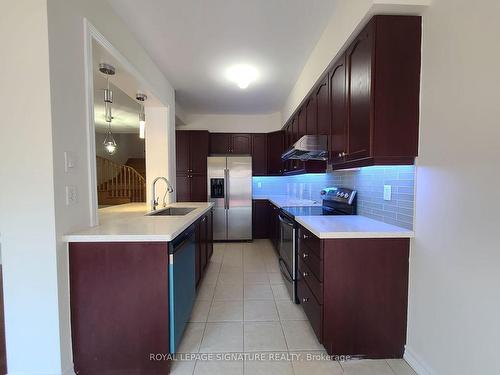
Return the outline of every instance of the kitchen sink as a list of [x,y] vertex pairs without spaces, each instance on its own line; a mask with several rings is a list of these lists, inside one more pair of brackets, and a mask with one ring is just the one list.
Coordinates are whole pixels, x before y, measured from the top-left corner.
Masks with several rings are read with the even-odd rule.
[[147,215],[149,216],[182,216],[186,215],[196,209],[197,208],[179,207],[169,207],[169,208],[157,210],[152,212]]

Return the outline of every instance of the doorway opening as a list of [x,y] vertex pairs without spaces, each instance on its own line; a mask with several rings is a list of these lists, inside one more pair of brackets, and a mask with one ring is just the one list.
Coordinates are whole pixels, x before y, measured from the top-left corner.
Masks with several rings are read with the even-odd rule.
[[[119,88],[108,81],[109,77],[98,69],[94,69],[94,109],[96,168],[96,181],[98,208],[129,203],[146,201],[146,157],[144,132],[140,131],[140,120],[143,113],[142,103],[136,101]],[[106,109],[108,105],[110,109]]]

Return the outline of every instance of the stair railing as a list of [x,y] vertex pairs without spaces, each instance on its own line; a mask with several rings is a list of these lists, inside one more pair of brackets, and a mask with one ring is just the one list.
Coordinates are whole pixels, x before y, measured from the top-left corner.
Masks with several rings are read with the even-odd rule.
[[121,165],[105,158],[96,155],[97,185],[98,192],[107,192],[109,198],[129,198],[131,202],[145,202],[145,178],[132,167],[125,165]]

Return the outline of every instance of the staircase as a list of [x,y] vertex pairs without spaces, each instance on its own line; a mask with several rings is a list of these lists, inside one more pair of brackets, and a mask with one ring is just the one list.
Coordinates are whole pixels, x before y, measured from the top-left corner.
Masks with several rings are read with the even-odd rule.
[[134,202],[145,202],[145,180],[144,176],[131,166],[125,165],[121,165],[107,159],[98,156],[96,157],[98,205],[103,206],[124,204]]

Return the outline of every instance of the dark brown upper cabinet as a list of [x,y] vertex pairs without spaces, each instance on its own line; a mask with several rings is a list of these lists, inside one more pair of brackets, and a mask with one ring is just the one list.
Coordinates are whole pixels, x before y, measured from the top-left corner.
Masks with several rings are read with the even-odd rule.
[[209,151],[209,133],[205,131],[190,131],[190,154],[191,174],[200,174],[207,175],[207,159]]
[[372,27],[367,27],[356,39],[347,52],[348,70],[347,80],[348,88],[348,128],[347,151],[346,160],[354,160],[364,158],[370,156],[371,100],[371,80],[372,66],[371,61],[372,57],[373,35]]
[[176,133],[176,169],[177,174],[207,174],[207,159],[209,148],[209,135],[208,131],[190,131],[178,130]]
[[268,135],[264,133],[256,133],[252,135],[252,142],[251,140],[252,148],[252,176],[263,176],[267,175],[268,171]]
[[231,145],[231,134],[227,133],[210,133],[210,154],[226,154],[230,153]]
[[342,55],[332,67],[329,77],[330,96],[331,120],[330,151],[331,155],[330,159],[334,165],[345,160],[344,157],[347,147],[346,146],[346,120],[347,116],[346,109],[346,72],[345,55]]
[[[376,165],[413,164],[418,152],[419,97],[420,83],[421,41],[421,16],[387,16],[374,16],[341,55],[334,59],[321,79],[315,84],[306,98],[287,123],[291,125],[298,116],[297,136],[305,134],[329,134],[330,161],[334,169],[340,169]],[[286,167],[287,172],[294,171],[308,172],[310,162],[305,163],[289,162],[292,168]]]
[[188,131],[176,131],[176,169],[177,173],[188,173],[188,169],[190,169],[189,141],[190,139]]
[[252,151],[252,135],[243,133],[210,133],[210,154],[223,154],[221,155],[229,154],[250,155]]
[[307,118],[306,107],[302,107],[304,108],[299,109],[297,119],[298,117],[298,133],[296,136],[296,140],[300,139],[303,136],[307,134]]
[[285,131],[275,131],[277,132],[268,133],[267,136],[268,151],[267,156],[268,161],[267,168],[267,175],[281,175],[284,171],[284,163],[281,157],[285,149]]
[[209,149],[209,135],[208,131],[190,131],[178,130],[176,134],[176,193],[177,201],[189,201],[202,202],[207,200],[207,160]]
[[[328,86],[328,75],[326,75],[320,82],[316,88],[314,93],[315,97],[315,106],[316,112],[315,117],[312,117],[312,122],[315,118],[316,124],[316,134],[330,136],[330,108]],[[309,116],[308,118],[308,132],[309,130]],[[330,147],[330,139],[328,142]]]
[[306,130],[305,133],[307,135],[314,135],[318,134],[317,112],[317,108],[316,95],[312,94],[308,99],[305,105]]
[[250,155],[252,152],[252,135],[250,134],[246,134],[234,133],[236,134],[232,134],[231,138],[232,142],[231,151],[229,151],[233,154],[246,154]]
[[346,56],[347,95],[346,100],[347,114],[346,146],[344,158],[333,165],[334,169],[372,165],[399,164],[413,164],[418,151],[419,103],[421,47],[421,18],[414,16],[374,16],[348,49]]
[[[294,126],[297,122],[295,117],[294,116],[285,127],[285,150],[288,150],[295,142],[294,130]],[[284,171],[285,173],[290,171],[293,170],[293,160],[288,160],[284,162]]]

